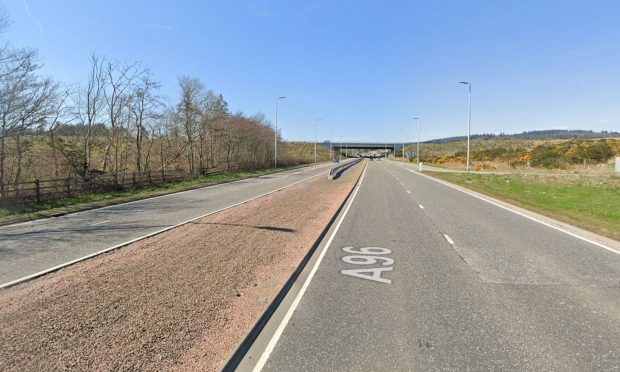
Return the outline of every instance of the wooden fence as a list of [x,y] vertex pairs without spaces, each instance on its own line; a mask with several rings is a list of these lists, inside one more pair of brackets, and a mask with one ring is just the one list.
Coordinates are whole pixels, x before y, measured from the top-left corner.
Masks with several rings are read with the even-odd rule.
[[[166,170],[141,173],[96,174],[86,177],[73,177],[61,179],[34,180],[29,182],[12,183],[4,186],[4,194],[0,199],[0,205],[8,205],[38,203],[48,200],[94,193],[143,188],[194,178],[184,170]],[[203,175],[221,173],[221,171],[210,170],[202,173]]]

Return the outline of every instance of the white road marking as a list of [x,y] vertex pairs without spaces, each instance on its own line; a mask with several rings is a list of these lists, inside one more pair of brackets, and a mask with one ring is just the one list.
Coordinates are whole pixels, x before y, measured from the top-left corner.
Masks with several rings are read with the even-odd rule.
[[409,194],[412,193],[408,190],[405,191]]
[[104,220],[106,221],[103,221],[95,223],[90,224],[89,226],[94,226],[110,222],[109,220]]
[[60,269],[113,250],[117,249],[130,244],[167,231],[194,221],[211,215],[249,202],[277,192],[304,182],[315,177],[321,176],[325,174],[325,170],[316,174],[290,184],[268,192],[245,200],[191,219],[156,231],[133,239],[84,256],[55,266],[27,276],[0,285],[0,289],[13,286],[15,285]]
[[12,224],[9,226],[20,226],[27,225],[31,224],[37,220],[29,220],[31,221],[27,221],[19,223]]
[[446,234],[443,234],[444,237],[450,245],[454,245],[455,244],[453,240]]
[[192,202],[195,200],[188,200],[184,202],[183,203],[183,204],[187,204]]
[[[384,261],[380,264],[383,266],[394,264],[394,259],[381,256],[392,253],[391,249],[378,247],[367,247],[361,248],[357,251],[352,247],[344,247],[343,251],[354,254],[342,257],[342,260],[347,263],[355,265],[372,265],[377,263],[377,261]],[[352,269],[341,270],[341,274],[367,280],[375,281],[380,283],[389,284],[393,283],[390,279],[382,278],[381,273],[387,271],[392,271],[394,267],[378,267],[380,268]]]
[[481,196],[468,191],[444,181],[440,180],[412,170],[408,170],[413,173],[449,187],[474,197],[523,217],[539,223],[543,225],[564,233],[578,239],[589,243],[614,253],[620,254],[620,251],[617,250],[598,242],[579,235],[565,229],[551,224],[508,207],[500,204]]
[[419,207],[420,209],[424,209],[424,206],[420,204]]
[[[244,181],[253,180],[262,176],[255,176],[251,177],[245,178],[238,180],[200,187],[193,189],[185,190],[157,196],[146,199],[142,199],[116,204],[75,212],[60,216],[44,217],[20,223],[10,224],[0,226],[0,229],[10,228],[24,224],[37,222],[52,219],[71,216],[74,216],[90,212],[94,210],[101,210],[143,202],[149,199],[167,198],[176,196],[179,194],[195,192],[204,189],[212,190],[230,186],[230,184],[244,182]],[[311,166],[303,167],[308,169],[304,171],[310,172],[316,169],[326,168],[328,165],[322,165],[318,166],[312,165]],[[277,174],[283,172],[292,172],[290,171],[273,172],[272,174]],[[323,174],[323,170],[318,174]]]
[[320,254],[316,262],[299,292],[277,328],[275,332],[253,370],[256,372],[261,371],[270,356],[283,332],[300,302],[324,257],[348,212],[359,190],[365,175],[367,167],[367,164],[353,194],[350,201],[337,224],[330,237]]

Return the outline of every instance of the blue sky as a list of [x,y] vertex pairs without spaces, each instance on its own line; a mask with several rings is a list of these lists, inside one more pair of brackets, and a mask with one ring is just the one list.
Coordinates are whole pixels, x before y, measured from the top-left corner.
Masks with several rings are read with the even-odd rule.
[[620,1],[473,0],[463,1],[229,1],[3,0],[2,5],[14,22],[6,37],[13,45],[38,48],[46,74],[66,83],[78,83],[87,77],[89,55],[93,52],[123,61],[142,61],[162,84],[162,94],[176,100],[176,79],[184,74],[200,78],[208,88],[223,94],[231,109],[249,114],[261,112],[273,121],[275,113],[274,97],[287,96],[280,106],[280,122],[284,138],[292,140],[313,140],[315,119],[319,118],[319,139],[328,139],[332,130],[334,140],[410,141],[416,139],[413,116],[422,117],[422,140],[466,134],[467,91],[458,81],[469,80],[473,85],[472,132],[513,132],[552,128],[620,131]]

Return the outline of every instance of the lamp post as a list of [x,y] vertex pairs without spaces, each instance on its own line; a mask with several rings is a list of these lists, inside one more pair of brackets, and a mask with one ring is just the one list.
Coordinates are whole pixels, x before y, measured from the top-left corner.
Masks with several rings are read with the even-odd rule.
[[287,97],[281,96],[277,98],[276,99],[276,120],[274,138],[274,167],[277,168],[277,155],[278,125],[278,103],[281,99],[285,99]]
[[332,141],[333,133],[333,129],[331,129],[330,132],[330,156],[329,154],[330,158],[330,162],[332,159]]
[[315,134],[314,153],[314,162],[317,163],[317,145],[318,127],[318,122],[322,120],[322,118],[318,118],[315,123]]
[[402,136],[403,134],[402,141],[403,139],[402,146],[402,159],[404,162],[405,158],[405,142],[404,135],[404,131],[401,127],[401,132],[403,132]]
[[418,139],[417,142],[417,149],[416,153],[417,161],[418,165],[420,162],[420,119],[419,117],[415,117],[412,119],[417,120]]
[[463,84],[468,86],[468,124],[467,145],[467,163],[466,165],[467,171],[470,171],[470,143],[471,121],[471,82],[461,81],[460,84]]

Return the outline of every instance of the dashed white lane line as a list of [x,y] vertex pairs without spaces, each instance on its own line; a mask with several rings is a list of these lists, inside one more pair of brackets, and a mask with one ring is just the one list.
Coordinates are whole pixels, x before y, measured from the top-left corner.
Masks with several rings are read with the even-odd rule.
[[89,226],[94,226],[99,225],[110,222],[109,220],[104,220],[106,221],[102,221],[95,223],[90,224]]
[[188,204],[194,202],[193,198],[192,200],[188,200],[183,202],[182,204]]
[[420,204],[419,207],[420,209],[424,209],[424,206]]
[[462,187],[434,178],[413,170],[409,169],[410,172],[438,183],[469,195],[493,205],[518,215],[528,219],[576,238],[609,251],[616,254],[620,254],[620,250],[617,250],[606,245],[567,230],[561,227],[556,226],[549,223],[506,206],[495,202],[486,198],[482,195],[478,195]]
[[444,237],[450,245],[454,245],[455,244],[453,240],[446,234],[443,234]]
[[408,190],[405,191],[409,194],[412,193]]

